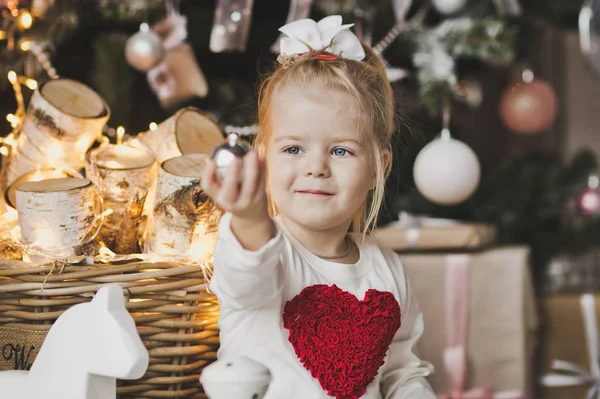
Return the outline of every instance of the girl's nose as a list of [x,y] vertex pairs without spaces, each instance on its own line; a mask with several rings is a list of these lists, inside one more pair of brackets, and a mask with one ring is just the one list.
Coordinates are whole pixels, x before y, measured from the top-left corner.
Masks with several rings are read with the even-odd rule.
[[328,154],[314,153],[305,158],[304,170],[305,170],[304,174],[307,176],[325,178],[330,176],[329,158]]

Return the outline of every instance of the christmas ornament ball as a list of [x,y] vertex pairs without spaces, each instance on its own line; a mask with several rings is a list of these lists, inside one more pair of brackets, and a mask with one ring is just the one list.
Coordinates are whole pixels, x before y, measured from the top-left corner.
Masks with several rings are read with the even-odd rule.
[[543,80],[537,79],[529,83],[521,82],[517,83],[506,90],[503,94],[500,101],[500,114],[501,118],[507,127],[515,133],[524,134],[536,134],[552,126],[556,117],[558,105],[556,93],[550,84]]
[[418,190],[424,197],[433,202],[442,205],[455,205],[470,197],[477,187],[480,179],[480,165],[477,157],[471,148],[462,142],[442,135],[442,137],[434,140],[423,148],[416,158],[413,171],[414,180]]
[[579,200],[579,207],[582,213],[586,215],[594,215],[600,213],[600,189],[587,189],[580,195]]
[[453,14],[463,9],[467,2],[467,0],[433,0],[433,4],[436,10],[442,14]]
[[220,145],[213,151],[212,158],[215,162],[217,166],[217,177],[220,181],[224,180],[226,172],[230,164],[237,158],[242,158],[250,151],[249,147],[239,140],[239,135],[235,133],[230,133],[227,138],[227,142]]
[[163,56],[163,51],[161,39],[157,34],[150,30],[146,24],[142,24],[139,31],[133,35],[126,41],[125,54],[127,61],[132,68],[145,73],[159,63]]
[[577,203],[580,210],[582,214],[587,215],[595,215],[600,214],[600,177],[596,174],[592,174],[588,179],[588,186],[582,191],[578,197]]

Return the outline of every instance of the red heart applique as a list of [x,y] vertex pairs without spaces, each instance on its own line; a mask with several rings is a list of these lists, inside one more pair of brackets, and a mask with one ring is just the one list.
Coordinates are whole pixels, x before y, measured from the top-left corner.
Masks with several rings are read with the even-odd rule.
[[401,308],[393,294],[370,289],[366,292],[364,300],[360,301],[352,294],[342,290],[335,285],[313,285],[304,289],[301,293],[286,303],[283,315],[283,326],[289,330],[289,340],[302,364],[329,394],[337,399],[357,399],[364,394],[368,385],[373,381],[384,362],[385,355],[401,323]]

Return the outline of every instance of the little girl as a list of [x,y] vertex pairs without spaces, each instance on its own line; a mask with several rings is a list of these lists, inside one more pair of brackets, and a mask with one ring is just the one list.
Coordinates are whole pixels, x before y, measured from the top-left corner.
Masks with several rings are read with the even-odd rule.
[[220,221],[218,241],[214,253],[214,273],[210,286],[220,303],[220,358],[246,356],[269,368],[273,377],[266,398],[273,399],[365,398],[370,399],[431,399],[436,398],[425,379],[433,368],[413,354],[413,348],[423,331],[422,317],[398,257],[394,252],[379,248],[370,237],[384,193],[384,182],[390,170],[390,137],[393,131],[394,108],[391,89],[382,64],[371,49],[365,48],[337,15],[319,21],[301,20],[282,27],[280,64],[261,87],[259,98],[259,132],[254,151],[230,166],[223,181],[218,181],[215,163],[209,164],[202,177],[203,189],[227,212]]

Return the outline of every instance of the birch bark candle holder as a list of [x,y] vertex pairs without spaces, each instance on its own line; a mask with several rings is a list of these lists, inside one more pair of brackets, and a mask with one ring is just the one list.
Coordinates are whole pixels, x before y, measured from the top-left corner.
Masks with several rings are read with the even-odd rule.
[[85,154],[96,138],[100,135],[110,115],[110,110],[104,101],[95,91],[83,84],[69,79],[60,78],[50,80],[41,84],[32,96],[23,124],[21,133],[18,137],[6,165],[7,169],[1,183],[3,191],[19,177],[29,172],[48,167],[60,167],[66,165],[76,168],[83,164]]
[[39,168],[34,171],[29,172],[16,179],[8,188],[5,194],[5,202],[11,207],[16,209],[17,206],[16,201],[16,188],[21,185],[28,182],[35,182],[50,179],[74,177],[71,174],[64,170],[55,168]]
[[216,205],[203,193],[199,180],[200,176],[209,156],[205,154],[189,154],[170,159],[162,163],[158,175],[158,180],[153,212],[148,225],[144,251],[146,252],[169,255],[186,255],[193,259],[200,260],[209,260],[215,243],[218,222],[221,212]]
[[137,136],[137,140],[148,147],[153,152],[159,163],[181,155],[198,153],[209,154],[219,145],[225,142],[224,136],[220,128],[214,121],[199,110],[193,107],[188,107],[180,110],[175,114],[163,122],[158,125],[156,129],[141,133]]
[[152,153],[144,147],[135,147],[119,143],[115,145],[102,146],[89,152],[86,158],[86,176],[97,186],[104,201],[104,209],[112,209],[112,213],[106,216],[98,236],[108,248],[117,253],[129,253],[136,252],[138,247],[138,240],[142,237],[138,230],[143,230],[143,222],[151,210],[155,191],[158,166]]
[[97,214],[99,209],[97,190],[89,180],[80,178],[59,178],[21,184],[16,189],[16,201],[22,242],[31,248],[33,253],[32,259],[57,258],[67,257],[76,253],[77,247],[85,243],[93,232]]

